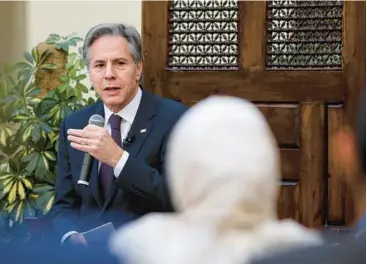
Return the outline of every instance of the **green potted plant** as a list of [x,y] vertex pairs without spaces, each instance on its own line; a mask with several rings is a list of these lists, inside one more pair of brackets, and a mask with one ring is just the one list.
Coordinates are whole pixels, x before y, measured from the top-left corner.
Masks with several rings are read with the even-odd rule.
[[70,113],[94,102],[94,94],[88,97],[92,91],[86,87],[86,67],[81,55],[80,50],[82,39],[74,35],[63,37],[52,33],[47,40],[23,55],[26,61],[17,63],[10,67],[5,67],[0,74],[0,132],[0,213],[1,221],[15,225],[21,223],[25,217],[39,217],[45,215],[50,209],[53,201],[56,170],[56,162],[59,126],[63,118]]

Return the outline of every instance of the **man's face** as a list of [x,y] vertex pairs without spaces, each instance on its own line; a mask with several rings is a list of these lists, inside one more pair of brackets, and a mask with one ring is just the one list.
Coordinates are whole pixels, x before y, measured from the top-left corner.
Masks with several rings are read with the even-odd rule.
[[107,107],[114,112],[118,112],[130,102],[135,95],[139,86],[139,81],[142,70],[142,63],[136,65],[129,51],[126,39],[120,36],[103,36],[95,41],[90,48],[89,53],[90,58],[89,69],[89,78],[95,90]]

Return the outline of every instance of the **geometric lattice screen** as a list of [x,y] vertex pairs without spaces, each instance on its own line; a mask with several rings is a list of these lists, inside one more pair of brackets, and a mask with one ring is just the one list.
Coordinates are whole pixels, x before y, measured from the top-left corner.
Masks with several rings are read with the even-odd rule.
[[211,0],[200,1],[194,0],[174,0],[170,2],[169,13],[169,36],[168,67],[172,69],[188,70],[213,69],[236,69],[238,65],[238,2],[234,0],[215,1]]
[[266,68],[342,68],[342,43],[343,1],[267,1],[267,47]]

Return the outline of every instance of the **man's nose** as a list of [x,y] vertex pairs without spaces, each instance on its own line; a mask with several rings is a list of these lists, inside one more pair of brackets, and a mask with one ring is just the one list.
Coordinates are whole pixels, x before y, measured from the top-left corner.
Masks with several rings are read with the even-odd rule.
[[115,74],[114,69],[112,63],[107,63],[106,68],[105,77],[106,79],[110,79],[115,77]]

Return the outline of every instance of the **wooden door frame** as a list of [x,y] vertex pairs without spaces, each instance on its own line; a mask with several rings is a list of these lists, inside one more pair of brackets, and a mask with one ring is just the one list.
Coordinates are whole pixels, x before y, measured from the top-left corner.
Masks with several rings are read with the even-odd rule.
[[[344,27],[354,27],[357,31],[344,31],[343,62],[343,70],[320,71],[316,70],[266,70],[264,66],[265,58],[264,37],[266,33],[266,25],[265,21],[266,11],[266,1],[239,1],[239,17],[243,18],[239,31],[239,51],[240,57],[239,70],[222,71],[219,75],[217,71],[205,71],[208,78],[216,82],[217,86],[213,88],[212,84],[208,85],[201,77],[201,71],[187,71],[179,72],[166,70],[168,47],[167,38],[169,31],[167,23],[169,12],[169,1],[142,1],[142,37],[144,45],[143,51],[145,62],[144,83],[147,89],[157,94],[179,99],[177,94],[165,95],[161,89],[162,83],[166,81],[166,85],[176,87],[178,92],[197,84],[199,91],[202,86],[205,93],[221,93],[220,87],[231,82],[236,96],[245,97],[252,101],[260,101],[264,100],[284,102],[293,101],[325,101],[338,103],[345,102],[348,106],[356,88],[353,87],[356,82],[365,84],[365,71],[360,67],[365,67],[365,48],[365,22],[365,1],[344,1]],[[281,81],[282,86],[278,94],[273,93],[273,84]],[[265,85],[257,85],[257,80],[268,80]],[[296,90],[293,86],[294,80],[302,84]],[[246,52],[252,52],[252,57],[246,56]],[[253,32],[263,32],[264,36],[258,35]],[[351,78],[346,78],[345,71],[351,76]],[[322,96],[317,92],[321,89],[323,90]],[[339,87],[347,87],[346,91]],[[251,96],[255,90],[257,95]],[[352,16],[346,15],[351,13],[356,14]],[[190,78],[184,78],[188,73]],[[159,26],[163,24],[167,27]]]

